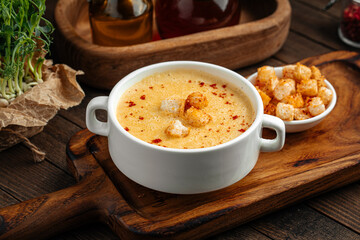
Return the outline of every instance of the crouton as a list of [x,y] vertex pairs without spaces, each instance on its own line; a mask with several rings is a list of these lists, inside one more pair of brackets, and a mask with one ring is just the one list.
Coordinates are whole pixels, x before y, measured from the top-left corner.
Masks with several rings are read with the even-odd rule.
[[318,89],[320,89],[320,87],[326,87],[325,80],[324,82],[325,78],[324,76],[323,76],[318,68],[314,66],[311,66],[311,70],[312,74],[311,75],[311,79],[313,79],[317,80],[318,85]]
[[273,97],[273,92],[275,88],[279,81],[277,77],[275,77],[277,76],[269,78],[265,83],[259,83],[258,85],[261,90],[266,93],[269,97]]
[[273,93],[275,98],[280,101],[281,100],[285,97],[286,97],[294,93],[295,93],[295,81],[291,79],[283,79],[279,81],[279,82],[276,86]]
[[320,87],[318,93],[318,98],[319,96],[322,100],[324,104],[325,105],[329,104],[332,99],[333,95],[332,91],[329,89],[325,87]]
[[309,112],[312,116],[316,116],[320,114],[325,111],[325,106],[323,102],[320,97],[314,97],[312,98],[307,100],[306,102],[306,106]]
[[327,87],[325,82],[325,78],[323,77],[319,79],[317,79],[318,90],[319,89],[322,87]]
[[303,80],[307,80],[311,78],[311,73],[312,75],[311,69],[306,66],[299,63],[297,63],[295,68],[294,77],[294,78],[297,82],[301,82]]
[[276,114],[276,105],[270,102],[265,108],[264,111],[265,114],[271,115],[275,116]]
[[312,97],[317,95],[318,93],[318,91],[317,80],[313,79],[306,79],[308,80],[303,80],[298,84],[297,85],[297,92],[301,93],[304,96],[308,96]]
[[283,78],[293,79],[295,78],[294,76],[296,65],[286,65],[288,66],[284,66],[283,69],[282,74],[283,72]]
[[265,108],[269,103],[271,100],[271,98],[264,92],[258,87],[256,85],[256,88],[261,97],[263,104],[264,108],[265,110]]
[[185,111],[192,106],[198,109],[201,109],[207,106],[208,105],[208,101],[206,97],[206,96],[199,92],[194,92],[190,94],[185,101]]
[[180,99],[164,99],[166,100],[162,100],[160,108],[162,111],[173,114],[180,115],[184,104],[184,101]]
[[297,120],[303,120],[311,118],[311,116],[307,108],[295,108],[294,115],[294,119]]
[[185,119],[191,126],[198,127],[204,126],[211,121],[211,116],[206,113],[202,110],[196,108],[192,106],[185,112]]
[[272,95],[275,88],[279,81],[276,75],[275,76],[275,71],[273,67],[265,66],[258,69],[257,82],[257,84],[261,90],[267,94],[267,95],[271,97],[274,95]]
[[169,126],[165,129],[165,133],[169,136],[174,137],[179,137],[177,138],[184,137],[188,136],[190,132],[190,128],[185,127],[179,120],[174,120],[176,121],[172,121]]
[[262,67],[257,69],[257,80],[258,80],[260,84],[266,84],[270,78],[276,77],[275,71],[273,67],[268,66],[264,66]]
[[294,106],[296,108],[302,108],[304,105],[304,101],[302,97],[301,93],[297,93],[293,94],[284,98],[283,98],[281,102],[288,104],[290,104]]
[[322,75],[320,71],[317,67],[313,66],[311,66],[311,77],[309,78],[314,79],[315,79],[317,80],[322,78]]
[[288,121],[292,121],[294,118],[294,107],[292,105],[283,103],[280,102],[276,107],[276,116],[283,120]]

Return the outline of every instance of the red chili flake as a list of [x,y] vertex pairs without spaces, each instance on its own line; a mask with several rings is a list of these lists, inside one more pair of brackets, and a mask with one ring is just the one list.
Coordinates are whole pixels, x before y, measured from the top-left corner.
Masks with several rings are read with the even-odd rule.
[[136,105],[133,101],[127,101],[129,102],[125,102],[129,104],[128,108],[129,107],[132,107]]
[[188,83],[191,83],[192,81],[193,80],[188,80]]
[[152,143],[159,143],[163,140],[159,139],[155,139],[150,142]]
[[125,115],[124,118],[127,118],[129,116]]
[[230,130],[227,130],[227,132],[230,132]]
[[240,129],[237,131],[241,132],[245,132],[245,129]]
[[220,130],[216,130],[216,132],[220,132]]
[[227,104],[231,105],[231,103],[227,101],[224,103]]
[[240,117],[237,115],[231,117],[233,118],[231,119],[235,120]]
[[201,148],[206,148],[203,146],[201,146]]
[[134,113],[130,113],[130,116],[134,115],[132,114]]
[[144,132],[144,130],[141,130],[141,132]]
[[189,149],[186,147],[184,147],[184,149]]
[[221,86],[224,88],[226,88],[228,86],[224,84],[224,85]]
[[201,82],[199,83],[200,87],[203,87],[205,83],[203,82]]
[[140,98],[141,100],[145,100],[146,96],[144,95],[143,94]]
[[216,84],[212,84],[208,86],[212,87],[213,89],[217,89]]
[[213,129],[209,128],[208,130],[211,131]]
[[213,95],[217,96],[217,93],[216,92],[212,92]]
[[224,97],[228,94],[224,93],[219,94],[219,97],[224,98],[226,98]]
[[144,120],[144,117],[139,116],[140,121],[141,120]]
[[134,90],[137,91],[137,89]]
[[231,96],[233,96],[235,95],[231,93]]
[[141,108],[144,108],[142,105]]
[[220,123],[220,125],[224,125],[224,123]]
[[152,90],[154,88],[151,86],[148,88]]
[[206,135],[203,137],[206,138],[208,136]]
[[129,131],[129,128],[127,127],[123,128],[127,131]]

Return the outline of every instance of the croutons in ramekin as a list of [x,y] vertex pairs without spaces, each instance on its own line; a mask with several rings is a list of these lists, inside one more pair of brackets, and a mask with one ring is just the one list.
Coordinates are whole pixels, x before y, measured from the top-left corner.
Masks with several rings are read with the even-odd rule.
[[333,97],[332,91],[326,87],[325,78],[317,67],[313,66],[309,67],[299,63],[295,65],[284,66],[282,70],[282,78],[278,78],[275,74],[275,68],[268,66],[264,66],[258,69],[255,85],[262,99],[264,107],[264,112],[267,114],[274,115],[285,121],[300,120],[304,120],[312,117],[317,116],[325,111],[327,106],[331,101]]

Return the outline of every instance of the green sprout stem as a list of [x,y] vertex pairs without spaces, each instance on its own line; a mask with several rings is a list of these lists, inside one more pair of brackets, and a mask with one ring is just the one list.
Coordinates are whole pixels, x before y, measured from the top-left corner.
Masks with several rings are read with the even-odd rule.
[[37,53],[47,53],[51,40],[51,34],[53,30],[51,23],[47,20],[43,18],[46,8],[45,0],[0,0],[0,93],[0,97],[10,101],[15,97],[20,95],[31,87],[43,82],[42,77],[42,68],[45,58]]

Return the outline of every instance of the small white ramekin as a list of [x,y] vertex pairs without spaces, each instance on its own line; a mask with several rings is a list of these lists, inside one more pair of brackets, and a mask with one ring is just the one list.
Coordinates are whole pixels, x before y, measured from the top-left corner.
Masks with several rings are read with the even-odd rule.
[[[331,85],[329,81],[325,80],[326,86],[332,91],[333,95],[331,102],[328,105],[325,111],[319,115],[305,120],[303,120],[283,121],[285,125],[286,129],[286,132],[291,133],[295,132],[299,132],[307,130],[315,126],[321,122],[333,109],[336,105],[337,97],[334,87]],[[277,77],[281,78],[283,74],[283,67],[275,67],[275,73]],[[256,72],[248,77],[248,80],[254,85],[256,80],[257,74]]]

